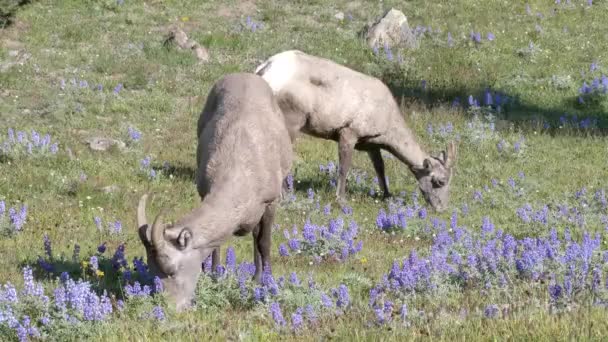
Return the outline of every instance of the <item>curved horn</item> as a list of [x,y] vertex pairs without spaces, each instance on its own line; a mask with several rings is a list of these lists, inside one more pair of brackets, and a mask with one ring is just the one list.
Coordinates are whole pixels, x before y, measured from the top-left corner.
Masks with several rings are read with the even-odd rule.
[[137,217],[138,227],[141,227],[147,225],[148,223],[146,216],[146,202],[149,195],[146,193],[141,196],[141,197],[139,201],[137,212]]
[[164,226],[162,223],[162,218],[165,210],[161,210],[161,211],[156,217],[152,225],[151,234],[152,244],[156,250],[161,250],[164,246],[165,241],[164,234]]

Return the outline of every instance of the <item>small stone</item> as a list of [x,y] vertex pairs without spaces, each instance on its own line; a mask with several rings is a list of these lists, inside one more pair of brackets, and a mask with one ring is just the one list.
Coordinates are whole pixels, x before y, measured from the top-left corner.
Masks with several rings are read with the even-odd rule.
[[208,62],[210,58],[209,53],[207,49],[197,44],[194,48],[195,54],[199,61],[204,62]]
[[8,54],[10,58],[11,57],[17,57],[19,55],[19,51],[17,50],[9,50]]
[[175,42],[178,48],[185,50],[192,50],[199,61],[200,62],[208,62],[210,58],[208,50],[197,42],[193,40],[188,38],[187,34],[179,27],[174,26],[170,28],[168,37],[166,39],[164,44],[168,44],[172,42]]
[[109,138],[99,137],[94,137],[87,140],[89,146],[92,150],[99,151],[107,151],[110,147],[115,146],[121,149],[125,148],[126,144],[119,140]]
[[334,15],[334,16],[336,19],[341,21],[344,20],[345,16],[343,12],[339,12]]
[[120,190],[120,188],[116,185],[111,185],[103,187],[100,190],[105,193],[110,194],[110,193],[114,193]]

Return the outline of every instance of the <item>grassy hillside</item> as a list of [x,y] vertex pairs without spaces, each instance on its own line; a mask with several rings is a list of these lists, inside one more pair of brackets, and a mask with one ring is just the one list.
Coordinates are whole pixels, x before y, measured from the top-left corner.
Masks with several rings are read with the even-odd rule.
[[[132,1],[44,1],[22,5],[0,34],[0,281],[0,339],[93,340],[242,340],[329,339],[350,340],[503,340],[598,340],[606,334],[608,212],[605,193],[608,176],[608,112],[607,1],[572,0],[519,2],[463,0],[441,1]],[[418,139],[429,152],[438,153],[453,139],[459,142],[458,160],[451,188],[450,209],[440,215],[429,210],[418,193],[416,181],[405,166],[386,153],[387,174],[394,199],[383,203],[371,164],[364,153],[356,153],[348,187],[348,206],[343,207],[334,199],[337,144],[303,136],[297,141],[292,197],[280,205],[273,237],[273,281],[259,287],[249,281],[246,264],[215,279],[207,273],[201,277],[196,308],[190,312],[175,314],[165,305],[162,295],[151,296],[131,287],[147,278],[145,268],[138,259],[146,254],[136,234],[135,212],[138,198],[145,190],[157,193],[148,212],[173,205],[168,219],[176,219],[200,202],[194,185],[196,121],[212,84],[226,72],[251,71],[267,57],[290,48],[322,56],[382,79],[391,87]],[[421,41],[418,50],[369,48],[358,35],[362,28],[392,7],[402,10]],[[170,26],[178,26],[210,51],[210,62],[199,64],[194,54],[164,43]],[[252,263],[251,237],[233,238],[223,250],[223,259],[230,245],[238,262]],[[124,141],[125,147],[93,152],[86,141],[95,136]],[[304,237],[303,230],[316,233],[315,243]],[[68,304],[61,306],[61,291],[68,291]],[[49,302],[31,280],[43,287]],[[344,21],[333,17],[343,11]],[[12,285],[19,294],[15,304]],[[282,326],[277,306],[286,322]]]

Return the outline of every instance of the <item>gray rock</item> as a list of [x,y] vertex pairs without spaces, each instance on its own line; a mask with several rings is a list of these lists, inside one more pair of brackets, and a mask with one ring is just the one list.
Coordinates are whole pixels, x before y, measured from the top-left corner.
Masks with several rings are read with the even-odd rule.
[[376,47],[380,48],[386,44],[390,47],[398,46],[402,46],[409,49],[415,49],[419,47],[419,43],[418,40],[408,25],[406,16],[400,11],[392,8],[384,14],[384,16],[367,28],[366,41],[371,48]]
[[345,16],[343,12],[339,12],[334,15],[334,16],[336,19],[341,21],[344,20]]
[[116,147],[122,150],[126,147],[125,143],[119,140],[109,138],[101,137],[88,138],[87,142],[92,150],[97,151],[106,151],[113,146],[117,146]]

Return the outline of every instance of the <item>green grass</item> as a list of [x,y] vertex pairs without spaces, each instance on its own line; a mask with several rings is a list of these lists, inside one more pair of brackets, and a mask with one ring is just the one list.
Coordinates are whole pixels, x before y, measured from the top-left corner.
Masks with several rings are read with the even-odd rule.
[[[146,254],[136,234],[135,211],[139,195],[149,189],[158,193],[148,211],[157,212],[161,206],[174,205],[170,218],[176,218],[200,203],[191,175],[195,167],[195,123],[211,85],[226,72],[251,71],[264,59],[284,49],[297,49],[328,58],[383,79],[394,89],[397,99],[404,95],[403,113],[428,151],[438,152],[448,141],[428,136],[426,125],[453,122],[456,132],[464,132],[470,114],[449,107],[456,96],[465,104],[469,93],[479,98],[487,86],[514,99],[498,117],[499,137],[476,144],[465,139],[461,144],[451,191],[451,209],[440,218],[448,220],[452,210],[468,202],[471,212],[462,223],[478,231],[482,216],[490,216],[498,227],[518,237],[545,235],[548,229],[520,224],[514,210],[524,204],[565,203],[584,185],[590,192],[606,186],[608,139],[598,130],[581,131],[556,125],[561,114],[595,117],[605,129],[608,118],[607,96],[578,104],[578,89],[584,81],[608,72],[607,36],[608,3],[572,0],[572,5],[555,5],[553,1],[529,1],[533,15],[526,14],[524,2],[462,0],[454,1],[385,1],[382,8],[370,1],[129,1],[117,6],[114,1],[38,1],[20,8],[10,26],[0,31],[3,48],[1,62],[11,60],[5,42],[20,42],[32,58],[0,74],[0,133],[10,128],[50,134],[61,146],[58,155],[38,158],[24,156],[0,160],[0,198],[11,204],[28,203],[28,220],[20,234],[0,237],[0,281],[21,284],[21,265],[34,263],[42,251],[42,236],[48,233],[56,253],[70,256],[74,243],[79,244],[85,257],[105,240],[111,252],[124,240],[129,258]],[[608,333],[605,309],[585,307],[554,315],[519,298],[510,299],[523,307],[502,320],[483,319],[483,308],[488,300],[464,292],[448,298],[419,298],[419,304],[435,316],[411,328],[369,326],[375,315],[367,306],[369,286],[354,283],[350,288],[355,307],[344,316],[324,319],[318,327],[299,336],[278,334],[264,309],[173,314],[162,324],[135,318],[109,320],[90,329],[94,340],[199,340],[201,335],[219,340],[267,340],[332,338],[341,340],[416,339],[449,340],[599,340]],[[280,259],[276,246],[285,239],[279,231],[273,237],[273,271],[278,274],[314,272],[316,281],[332,288],[356,274],[376,284],[394,261],[408,255],[412,248],[425,248],[432,241],[414,229],[391,236],[377,230],[374,223],[379,209],[384,205],[350,182],[348,197],[365,243],[362,252],[346,263],[312,266],[303,258]],[[399,67],[387,61],[381,48],[378,57],[356,36],[360,28],[392,6],[406,13],[410,26],[431,26],[442,33],[424,38],[418,51],[399,50],[405,62]],[[328,177],[319,174],[318,165],[337,160],[336,143],[303,137],[297,142],[296,182],[313,184],[322,204],[329,203],[338,211]],[[209,48],[211,62],[199,65],[192,53],[162,46],[168,27],[173,24],[183,27],[189,36]],[[124,151],[93,152],[82,141],[87,137],[99,135],[125,140],[130,124],[143,132],[142,142]],[[519,170],[526,173],[523,198],[497,192],[487,194],[483,204],[474,204],[472,193],[497,178],[505,188],[508,177],[516,178]],[[385,159],[392,193],[416,191],[415,178],[395,159]],[[176,169],[153,183],[139,174],[139,162],[147,155],[153,156],[153,165],[160,168],[165,160]],[[301,226],[314,207],[280,208],[276,223],[282,227]],[[92,220],[95,216],[123,222],[123,233],[117,236],[98,232]],[[501,138],[513,143],[524,135],[526,148],[518,155],[497,153],[496,144]],[[251,260],[251,238],[231,239],[239,260]],[[374,174],[370,161],[362,153],[355,156],[354,169]],[[238,29],[248,15],[265,26],[255,33]],[[103,92],[70,86],[71,78],[103,85]],[[585,228],[593,233],[605,230],[594,215]],[[471,30],[482,33],[484,40],[478,47],[468,38]],[[539,49],[524,58],[517,54],[531,42]],[[547,130],[529,122],[542,117],[555,127]],[[353,20],[337,21],[333,15],[338,11],[352,14]],[[307,186],[297,185],[298,202],[306,197]],[[99,189],[114,184],[120,189],[108,195]],[[550,83],[554,75],[566,80],[560,88]],[[467,319],[460,319],[457,308],[466,308],[471,314]],[[454,35],[455,47],[447,48],[447,31]],[[125,87],[117,96],[111,91],[121,82]],[[493,43],[484,39],[488,31],[496,34]],[[590,74],[591,62],[597,62],[600,69]],[[427,80],[427,91],[420,90],[420,81]],[[60,90],[60,79],[66,80],[66,90]],[[574,236],[580,237],[583,232],[572,227]],[[78,181],[81,173],[88,175],[86,181]]]

